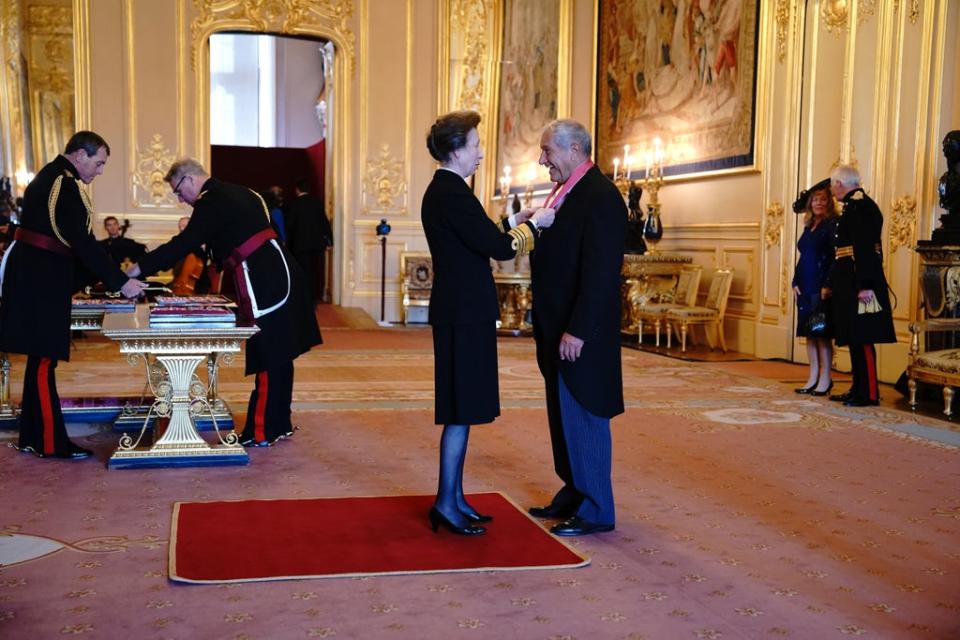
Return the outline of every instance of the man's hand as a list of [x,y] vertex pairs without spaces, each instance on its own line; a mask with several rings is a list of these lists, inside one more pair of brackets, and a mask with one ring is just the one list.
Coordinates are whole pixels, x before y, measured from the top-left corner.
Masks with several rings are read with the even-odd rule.
[[125,271],[126,275],[131,278],[135,278],[142,274],[138,264],[134,263],[129,266]]
[[867,303],[874,299],[874,295],[875,295],[873,290],[865,289],[867,290],[860,290],[858,293],[858,298],[860,302]]
[[514,217],[516,225],[520,225],[527,221],[532,217],[536,210],[537,209],[531,208],[525,208],[514,214]]
[[555,218],[555,210],[552,208],[540,208],[532,215],[531,219],[538,229],[542,229],[550,227],[553,223]]
[[832,295],[832,291],[830,288],[824,287],[822,288],[821,289],[821,299],[825,300],[830,298]]
[[798,286],[793,286],[793,291],[795,295],[795,296],[799,297],[801,294],[801,292]]
[[143,290],[147,288],[147,283],[131,278],[125,283],[121,289],[122,295],[129,299],[134,299],[138,297],[142,294]]
[[582,339],[565,332],[561,338],[559,349],[560,359],[574,362],[580,356],[584,343]]

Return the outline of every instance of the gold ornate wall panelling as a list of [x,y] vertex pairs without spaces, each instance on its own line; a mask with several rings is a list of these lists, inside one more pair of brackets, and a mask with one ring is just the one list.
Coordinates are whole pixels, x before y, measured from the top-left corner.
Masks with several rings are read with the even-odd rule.
[[21,192],[25,185],[16,180],[17,173],[24,175],[30,163],[32,169],[32,154],[28,148],[31,143],[25,136],[24,117],[29,123],[29,114],[25,112],[26,87],[24,81],[26,70],[22,57],[22,35],[23,28],[21,7],[19,2],[0,1],[0,45],[2,52],[2,67],[0,67],[0,100],[0,125],[4,134],[0,138],[3,148],[3,159],[4,173],[14,175],[14,188]]
[[889,243],[889,251],[891,258],[902,247],[912,248],[916,241],[916,212],[917,203],[914,197],[906,194],[895,199],[892,206],[890,221],[888,229]]
[[32,143],[35,171],[58,155],[75,129],[74,94],[73,27],[72,9],[68,0],[59,5],[25,3],[26,12],[25,21],[26,36],[25,51],[29,69],[27,76],[28,80]]
[[145,149],[134,148],[135,165],[132,175],[132,206],[137,207],[172,208],[178,208],[177,199],[163,178],[169,168],[179,154],[175,153],[168,148],[161,134],[155,133]]
[[381,215],[385,214],[404,215],[408,214],[408,194],[405,165],[403,161],[393,157],[390,151],[389,145],[384,143],[376,157],[367,160],[361,200],[361,214],[366,215]]
[[784,224],[784,207],[778,202],[774,202],[765,210],[764,223],[764,235],[765,245],[767,249],[780,246]]
[[775,10],[776,32],[776,38],[777,58],[780,63],[785,62],[788,45],[789,31],[791,22],[792,0],[777,0]]

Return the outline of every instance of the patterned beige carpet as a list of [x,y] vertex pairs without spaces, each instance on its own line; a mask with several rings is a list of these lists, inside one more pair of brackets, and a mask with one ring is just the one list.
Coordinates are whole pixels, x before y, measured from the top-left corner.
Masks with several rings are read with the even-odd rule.
[[[164,575],[172,503],[183,500],[424,494],[435,490],[438,428],[432,425],[432,363],[429,329],[327,330],[326,344],[297,362],[295,411],[302,428],[292,440],[270,449],[252,451],[248,467],[106,471],[102,463],[116,445],[117,435],[91,426],[72,430],[81,442],[96,449],[99,461],[67,462],[40,460],[3,448],[0,459],[0,638],[42,638],[78,635],[100,638],[542,638],[717,639],[768,638],[960,638],[960,441],[941,422],[885,408],[847,409],[825,401],[797,396],[783,383],[715,365],[692,364],[631,350],[623,351],[628,412],[614,421],[614,478],[618,512],[616,532],[574,540],[575,548],[592,559],[590,567],[569,570],[462,574],[208,586],[174,586]],[[522,505],[539,504],[558,486],[552,472],[540,381],[529,339],[501,340],[501,385],[504,414],[495,424],[474,428],[466,471],[467,491],[502,491]],[[75,359],[58,370],[63,395],[138,392],[140,384],[111,344],[89,339],[78,342]],[[240,409],[251,386],[238,364],[223,374],[222,394]],[[253,530],[241,539],[222,540],[236,549],[238,563],[270,542]],[[492,522],[489,535],[511,535]]]

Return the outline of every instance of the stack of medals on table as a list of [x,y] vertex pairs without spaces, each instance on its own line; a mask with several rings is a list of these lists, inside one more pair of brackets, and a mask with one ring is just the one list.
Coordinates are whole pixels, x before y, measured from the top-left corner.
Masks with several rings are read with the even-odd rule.
[[150,310],[149,319],[150,327],[179,328],[189,326],[196,327],[231,327],[236,326],[236,316],[230,307],[235,306],[228,298],[220,295],[199,295],[197,296],[157,296]]

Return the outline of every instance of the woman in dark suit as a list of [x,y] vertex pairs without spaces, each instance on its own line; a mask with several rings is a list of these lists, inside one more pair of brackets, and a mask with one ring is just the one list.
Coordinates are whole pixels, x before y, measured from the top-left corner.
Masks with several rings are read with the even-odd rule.
[[553,209],[525,210],[505,221],[502,227],[491,221],[465,180],[475,172],[483,156],[477,129],[481,117],[474,111],[458,111],[439,117],[427,137],[428,152],[441,164],[424,194],[421,212],[422,222],[431,254],[434,273],[429,313],[433,332],[435,363],[435,422],[444,426],[441,438],[438,495],[428,517],[435,532],[442,523],[455,534],[480,535],[486,530],[476,524],[491,520],[471,507],[463,495],[462,478],[470,425],[490,423],[500,414],[498,381],[496,327],[498,300],[489,259],[505,260],[532,249],[537,230],[553,223]]
[[809,363],[809,373],[807,383],[802,387],[795,389],[796,393],[818,396],[826,395],[832,387],[831,373],[832,355],[832,331],[815,336],[809,334],[809,316],[819,310],[830,311],[826,306],[829,302],[821,299],[821,292],[834,260],[836,227],[837,223],[835,201],[830,192],[829,181],[824,181],[812,187],[808,194],[805,209],[804,230],[797,244],[800,257],[793,277],[793,288],[796,298],[798,316],[796,336],[807,338],[807,352]]

